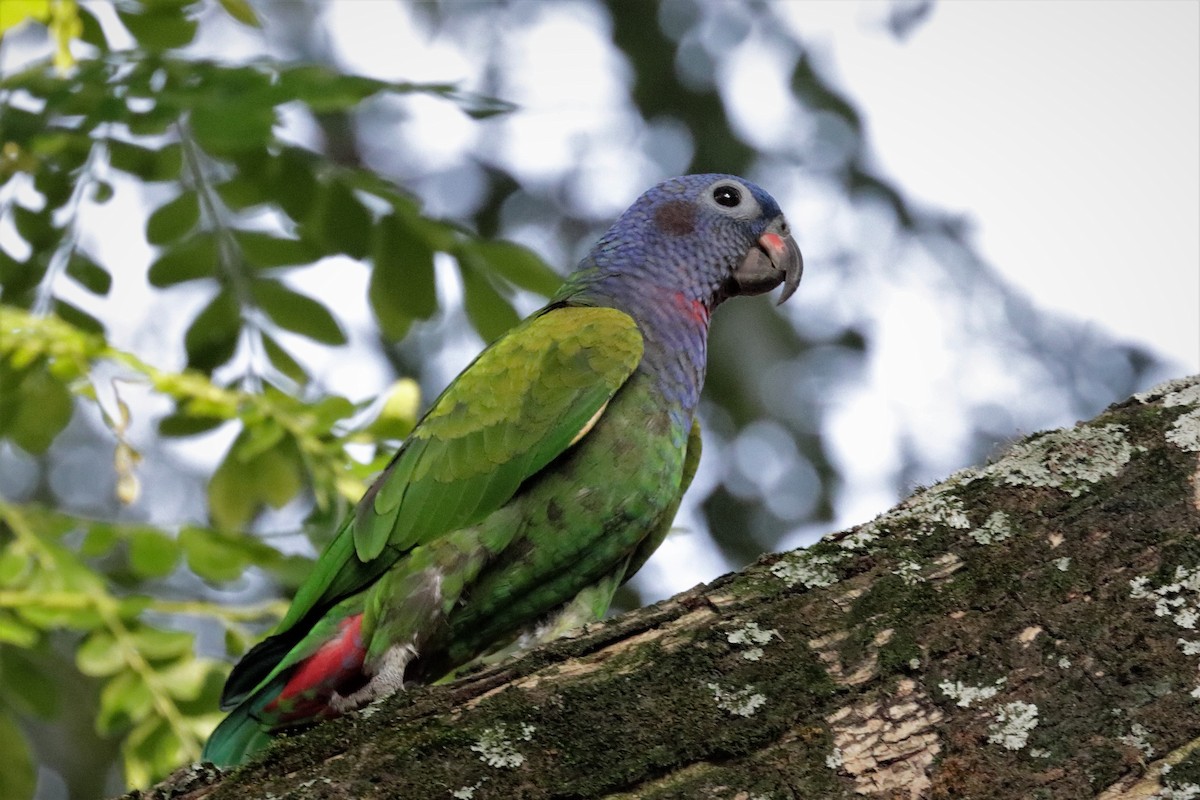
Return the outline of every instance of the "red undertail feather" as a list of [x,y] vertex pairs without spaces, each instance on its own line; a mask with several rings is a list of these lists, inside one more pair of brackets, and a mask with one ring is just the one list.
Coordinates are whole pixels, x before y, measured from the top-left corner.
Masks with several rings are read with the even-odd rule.
[[342,620],[335,636],[325,643],[311,656],[297,665],[279,695],[262,709],[268,714],[278,714],[283,727],[294,721],[306,722],[313,719],[338,716],[328,703],[334,692],[344,695],[361,688],[367,680],[363,668],[366,651],[362,637],[362,613]]

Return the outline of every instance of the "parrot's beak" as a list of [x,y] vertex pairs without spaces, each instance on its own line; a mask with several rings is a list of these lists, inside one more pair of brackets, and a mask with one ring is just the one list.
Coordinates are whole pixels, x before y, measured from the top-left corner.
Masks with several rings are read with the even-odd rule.
[[800,282],[803,271],[803,259],[800,250],[788,231],[786,220],[780,217],[774,221],[749,250],[731,276],[731,286],[726,287],[728,294],[756,295],[769,291],[782,283],[785,287],[778,302],[782,304],[795,292]]

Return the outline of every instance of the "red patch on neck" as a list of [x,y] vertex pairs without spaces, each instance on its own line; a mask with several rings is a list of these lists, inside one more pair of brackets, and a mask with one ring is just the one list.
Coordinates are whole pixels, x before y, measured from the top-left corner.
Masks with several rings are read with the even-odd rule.
[[682,292],[676,292],[673,297],[676,305],[685,310],[688,315],[696,321],[707,325],[710,319],[711,313],[707,305],[700,300],[687,298]]

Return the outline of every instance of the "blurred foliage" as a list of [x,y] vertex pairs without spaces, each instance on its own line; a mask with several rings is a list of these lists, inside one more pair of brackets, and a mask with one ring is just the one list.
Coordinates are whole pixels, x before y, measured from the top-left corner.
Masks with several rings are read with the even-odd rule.
[[[216,527],[186,526],[174,530],[82,518],[36,504],[0,503],[0,741],[6,754],[0,796],[16,800],[33,794],[34,757],[20,726],[23,718],[51,719],[62,712],[53,680],[38,664],[67,660],[95,690],[94,736],[119,742],[125,783],[142,787],[198,755],[205,737],[222,715],[215,710],[226,666],[198,654],[188,618],[222,626],[227,653],[239,654],[287,605],[278,599],[239,606],[180,596],[181,575],[218,587],[256,567],[288,592],[305,572],[306,559],[287,555],[242,530],[263,510],[311,496],[316,519],[337,520],[392,451],[378,442],[404,437],[415,420],[419,392],[413,380],[400,379],[376,409],[310,387],[309,371],[281,340],[283,331],[330,347],[345,344],[344,326],[323,302],[288,285],[289,271],[340,254],[372,265],[369,300],[382,338],[400,340],[414,322],[438,312],[433,263],[436,253],[448,253],[462,269],[470,320],[486,340],[499,335],[517,318],[509,298],[516,286],[548,295],[560,279],[531,252],[513,243],[480,240],[459,224],[429,218],[410,194],[367,170],[340,164],[276,137],[281,106],[300,104],[315,116],[348,109],[376,93],[424,94],[451,102],[476,119],[505,112],[507,105],[445,85],[392,83],[352,76],[315,64],[284,64],[265,59],[235,66],[180,54],[196,34],[202,4],[193,0],[116,2],[116,15],[137,45],[114,50],[92,11],[67,0],[2,4],[0,34],[29,20],[45,22],[60,43],[56,57],[0,79],[0,219],[19,239],[0,253],[0,437],[30,454],[44,455],[68,425],[78,403],[92,404],[111,431],[118,497],[128,505],[139,497],[138,454],[125,435],[131,417],[119,387],[139,383],[174,404],[157,425],[163,437],[188,437],[234,422],[240,430],[207,483],[209,515]],[[114,173],[165,189],[166,197],[144,217],[145,241],[159,249],[145,276],[156,290],[197,283],[212,294],[183,335],[187,369],[161,370],[109,344],[106,323],[74,297],[104,299],[124,264],[92,252],[81,242],[81,206],[114,202]],[[249,370],[216,381],[213,373],[228,365],[241,347],[255,354]],[[220,0],[222,9],[245,25],[259,25],[254,8],[242,0]],[[108,403],[96,383],[102,361],[116,371]],[[71,60],[70,37],[79,36],[87,55]],[[355,461],[346,448],[357,442],[372,454]],[[96,794],[104,775],[88,789],[71,788],[73,794]]]
[[[411,381],[399,381],[378,415],[363,415],[367,408],[333,395],[309,403],[269,385],[255,392],[221,387],[200,371],[165,372],[107,344],[102,335],[76,327],[54,315],[37,315],[0,305],[1,435],[31,453],[45,450],[70,417],[73,400],[98,403],[93,377],[104,360],[122,368],[123,383],[142,382],[175,402],[176,412],[162,422],[174,435],[234,420],[242,429],[208,483],[209,509],[217,529],[189,525],[169,532],[152,526],[83,519],[36,505],[0,504],[0,719],[5,731],[16,730],[8,717],[22,711],[48,717],[56,712],[54,685],[28,663],[27,652],[73,650],[77,671],[100,682],[95,731],[100,737],[119,737],[126,781],[141,786],[199,755],[199,746],[221,716],[215,709],[226,667],[197,655],[192,633],[177,629],[180,614],[223,626],[227,651],[242,653],[261,630],[246,624],[276,619],[287,605],[278,600],[241,607],[172,597],[180,569],[213,586],[236,580],[251,566],[268,574],[286,588],[297,586],[308,566],[307,559],[286,555],[241,529],[265,506],[280,507],[307,491],[335,516],[364,492],[367,479],[382,467],[391,453],[370,443],[407,433],[416,418],[416,390]],[[136,454],[122,434],[130,412],[119,399],[116,414],[104,414],[115,436],[113,470],[129,477],[127,502],[136,498]],[[355,441],[370,444],[376,455],[365,464],[348,457],[347,446]],[[14,786],[2,796],[19,797]]]
[[[47,57],[0,78],[0,450],[33,465],[34,486],[0,502],[0,798],[32,797],[39,766],[62,778],[61,796],[87,798],[147,783],[192,758],[214,723],[224,656],[237,656],[278,617],[308,562],[268,535],[280,518],[320,546],[416,420],[422,383],[436,389],[437,354],[462,321],[487,341],[558,285],[559,275],[524,246],[501,240],[536,220],[546,250],[562,257],[560,268],[610,220],[585,202],[588,146],[562,175],[523,177],[495,148],[513,104],[449,84],[379,80],[353,75],[339,63],[320,18],[329,6],[305,0],[0,0],[0,48],[40,24]],[[418,2],[406,6],[421,33],[471,52],[482,92],[504,96],[519,34],[562,6],[593,16],[623,71],[629,128],[664,134],[653,158],[676,172],[729,171],[776,186],[798,172],[826,204],[867,210],[897,236],[935,255],[963,310],[1019,369],[1054,376],[1055,402],[1082,417],[1129,391],[1152,360],[1130,348],[1093,339],[1079,343],[1014,296],[972,252],[963,221],[914,206],[871,162],[861,110],[822,73],[818,62],[771,5],[679,0],[667,3],[583,0],[575,4]],[[840,481],[823,426],[837,388],[862,368],[875,336],[859,300],[866,257],[843,238],[818,245],[792,215],[809,267],[802,295],[830,273],[845,298],[816,304],[801,321],[758,303],[730,303],[713,329],[705,399],[706,459],[718,475],[702,504],[714,541],[732,565],[745,564],[797,527],[832,517]],[[352,402],[314,374],[311,353],[343,346],[361,321],[299,285],[311,270],[367,272],[364,303],[371,342],[390,365],[391,388],[372,401]],[[806,132],[767,145],[740,132],[719,78],[725,56],[748,43],[783,54],[787,91]],[[131,316],[156,333],[150,309],[115,308],[111,298],[120,281],[148,284],[148,294],[196,310],[166,348],[175,367],[160,368],[117,335]],[[487,132],[456,162],[430,166],[402,137],[409,101],[443,105]],[[116,203],[136,214],[152,257],[144,268],[88,227],[89,214]],[[257,31],[269,56],[209,58],[200,43],[206,24]],[[164,524],[146,505],[143,482],[167,479],[204,499]],[[978,459],[1015,425],[978,403],[964,410]],[[82,462],[89,481],[114,488],[105,503],[89,503],[53,482],[56,468]],[[429,214],[409,189],[433,182],[456,201],[452,220]],[[931,12],[925,1],[896,3],[888,28],[904,37]],[[176,448],[199,442],[223,449],[214,467],[197,468]],[[748,444],[785,468],[740,468],[737,451]],[[897,491],[921,469],[920,455],[905,451]],[[461,305],[447,303],[446,274],[462,291]],[[625,587],[622,604],[639,603],[636,587]],[[296,136],[296,118],[316,133]],[[149,416],[156,435],[137,434]]]

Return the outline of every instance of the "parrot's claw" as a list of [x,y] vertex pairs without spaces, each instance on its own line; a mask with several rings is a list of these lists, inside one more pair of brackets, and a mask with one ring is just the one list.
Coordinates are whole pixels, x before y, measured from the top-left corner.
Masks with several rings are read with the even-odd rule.
[[367,683],[359,689],[347,695],[334,692],[329,701],[330,706],[339,714],[345,714],[351,711],[360,709],[371,703],[385,698],[404,689],[404,674],[407,666],[417,655],[417,649],[412,643],[392,646],[385,652],[380,669]]

